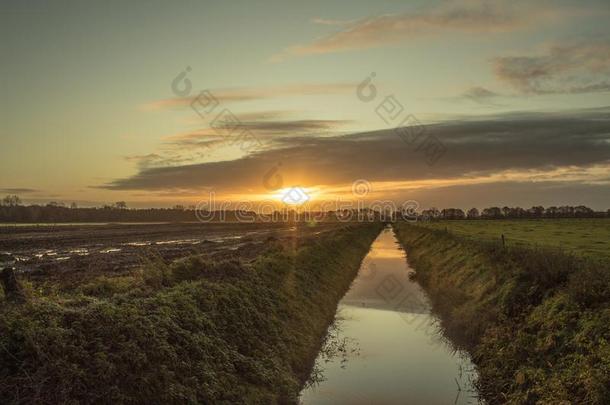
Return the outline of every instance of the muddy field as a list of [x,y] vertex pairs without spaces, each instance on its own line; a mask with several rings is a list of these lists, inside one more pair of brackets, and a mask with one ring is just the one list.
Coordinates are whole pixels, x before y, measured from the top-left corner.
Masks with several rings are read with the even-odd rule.
[[201,255],[217,258],[238,257],[243,260],[250,260],[262,251],[268,241],[276,239],[288,243],[335,228],[340,225],[333,223],[319,223],[314,225],[281,223],[259,223],[255,224],[239,223],[158,223],[154,224],[97,224],[0,226],[0,267],[12,267],[32,280],[40,280],[67,279],[78,282],[103,273],[121,273],[142,265],[147,260],[158,257],[167,262],[191,255]]

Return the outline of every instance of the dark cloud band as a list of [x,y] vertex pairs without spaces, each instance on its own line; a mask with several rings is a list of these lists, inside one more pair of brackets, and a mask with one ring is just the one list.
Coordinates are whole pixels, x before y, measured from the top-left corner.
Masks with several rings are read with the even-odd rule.
[[484,120],[457,121],[426,126],[426,133],[435,137],[446,147],[446,154],[435,166],[429,166],[422,155],[404,142],[393,129],[335,137],[293,137],[280,140],[277,148],[256,153],[237,160],[145,169],[130,177],[116,180],[101,187],[114,190],[145,190],[154,191],[178,189],[210,189],[238,192],[246,190],[263,190],[262,177],[273,167],[279,165],[285,182],[306,185],[326,185],[343,184],[362,178],[372,181],[389,181],[455,179],[491,174],[509,170],[547,170],[560,167],[586,167],[610,163],[610,110],[606,108],[589,111],[551,114],[510,114]]

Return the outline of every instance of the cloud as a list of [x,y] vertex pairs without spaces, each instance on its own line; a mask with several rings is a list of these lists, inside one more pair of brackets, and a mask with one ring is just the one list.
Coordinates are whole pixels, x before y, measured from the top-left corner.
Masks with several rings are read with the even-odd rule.
[[[274,137],[283,136],[293,137],[299,135],[318,135],[322,133],[327,134],[335,131],[339,127],[349,123],[352,121],[338,120],[284,120],[280,121],[268,120],[263,120],[255,121],[240,121],[239,127],[235,132],[240,133],[247,130],[261,140],[265,140],[274,141]],[[188,133],[173,135],[165,138],[165,144],[177,147],[204,147],[206,148],[233,141],[235,136],[226,134],[211,127]],[[245,117],[256,118],[255,114],[239,115],[239,118]]]
[[0,192],[4,193],[13,194],[22,194],[35,193],[40,192],[40,190],[28,188],[0,188]]
[[500,94],[479,86],[473,86],[468,89],[457,98],[469,100],[481,104],[490,105],[494,105],[493,100],[500,96]]
[[313,24],[326,25],[346,25],[355,22],[354,20],[348,20],[330,19],[322,18],[318,17],[311,20]]
[[240,114],[239,118],[247,118],[253,121],[240,121],[239,127],[234,132],[228,134],[224,131],[211,128],[205,128],[190,132],[176,134],[164,137],[162,145],[157,152],[144,155],[134,155],[124,157],[127,161],[135,163],[138,170],[142,171],[154,168],[175,166],[193,163],[210,157],[215,148],[225,145],[233,145],[240,139],[238,135],[246,131],[254,136],[256,142],[248,152],[252,152],[271,145],[281,137],[310,136],[315,136],[336,134],[337,128],[352,121],[336,120],[268,120],[267,118],[284,115],[284,112],[264,111]]
[[[257,87],[247,87],[228,89],[217,89],[209,91],[220,104],[260,100],[273,98],[299,96],[338,94],[352,93],[359,83],[328,83],[326,84],[299,84],[279,86]],[[177,97],[159,100],[148,103],[140,107],[144,110],[154,110],[187,107],[197,98],[199,94],[194,94],[193,96],[183,97]]]
[[596,41],[598,42],[562,44],[551,47],[546,54],[534,56],[522,56],[500,57],[493,59],[494,72],[499,79],[506,82],[522,93],[531,94],[576,93],[604,92],[610,90],[610,41]]
[[185,158],[181,156],[155,153],[144,155],[138,155],[126,156],[125,159],[130,162],[135,162],[138,169],[141,170],[145,170],[154,167],[170,166],[184,163],[192,160],[192,158]]
[[[299,184],[304,186],[348,184],[361,178],[374,182],[414,182],[429,181],[430,187],[454,179],[467,183],[487,176],[493,181],[562,181],[568,172],[574,181],[603,181],[610,167],[610,108],[596,110],[549,114],[511,114],[488,119],[450,122],[426,126],[426,133],[444,144],[447,150],[442,159],[432,167],[428,165],[422,152],[405,143],[393,130],[387,130],[343,136],[281,138],[277,148],[258,152],[235,160],[146,169],[130,177],[115,180],[100,187],[113,190],[138,190],[159,191],[177,189],[216,190],[220,192],[264,192],[263,178],[274,167],[280,167],[285,186]],[[580,178],[575,175],[581,170]]]
[[163,145],[176,153],[180,153],[181,150],[192,151],[199,149],[209,149],[223,144],[227,142],[229,137],[225,135],[220,134],[215,130],[211,128],[204,128],[195,131],[167,136],[163,139]]
[[263,111],[241,112],[238,114],[238,118],[243,121],[255,121],[270,120],[282,118],[295,114],[295,111],[281,110],[265,110]]
[[353,121],[345,120],[293,120],[291,121],[286,120],[282,121],[243,121],[242,124],[243,128],[253,131],[261,135],[282,135],[315,134],[321,132],[328,132]]
[[[298,56],[339,52],[386,46],[421,37],[454,32],[477,33],[491,33],[506,32],[538,25],[550,21],[555,21],[566,15],[565,11],[542,4],[533,5],[525,2],[514,2],[456,1],[458,2],[443,3],[437,7],[422,11],[368,17],[349,24],[340,31],[314,41],[308,44],[294,45],[271,57],[271,62],[278,62],[292,56]],[[316,19],[317,23],[326,20]]]

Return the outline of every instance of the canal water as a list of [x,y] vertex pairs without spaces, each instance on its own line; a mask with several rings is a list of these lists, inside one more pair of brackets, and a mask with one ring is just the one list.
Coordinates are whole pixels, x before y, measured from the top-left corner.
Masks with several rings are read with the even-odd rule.
[[397,241],[392,228],[388,227],[383,230],[373,244],[348,292],[339,303],[335,324],[331,327],[325,344],[317,359],[310,383],[301,393],[301,404],[479,404],[473,385],[476,375],[474,367],[465,353],[455,351],[442,335],[438,319],[430,313],[430,306],[424,292],[418,284],[408,276],[414,271],[409,267],[405,253]]

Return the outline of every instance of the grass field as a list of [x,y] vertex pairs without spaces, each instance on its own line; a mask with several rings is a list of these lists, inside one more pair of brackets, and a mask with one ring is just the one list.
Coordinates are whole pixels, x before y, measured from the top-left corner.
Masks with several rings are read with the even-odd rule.
[[606,260],[610,260],[610,218],[602,218],[598,219],[543,219],[521,220],[450,220],[418,223],[434,229],[445,229],[458,235],[484,240],[499,240],[504,233],[507,244],[525,245],[530,246],[534,245],[558,247],[564,250],[580,255]]

